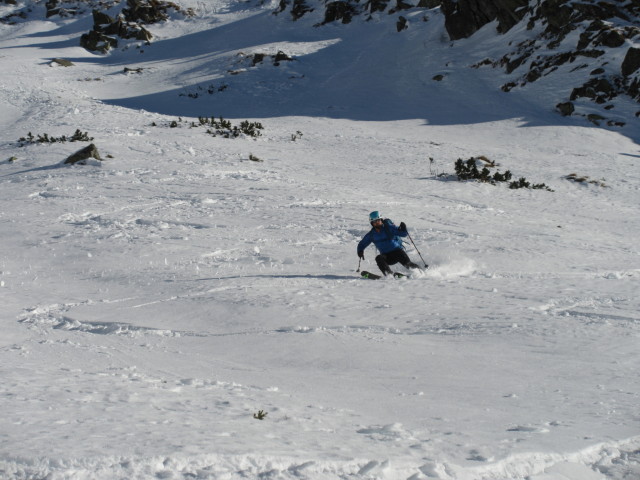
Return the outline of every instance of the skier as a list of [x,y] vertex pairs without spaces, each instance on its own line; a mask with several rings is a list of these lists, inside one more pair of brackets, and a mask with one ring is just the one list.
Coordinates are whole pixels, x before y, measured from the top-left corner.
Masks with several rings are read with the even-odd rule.
[[364,250],[373,242],[380,253],[375,258],[377,264],[379,268],[385,276],[393,273],[389,265],[393,265],[399,262],[406,268],[415,269],[420,269],[420,266],[412,262],[404,250],[401,237],[406,237],[408,234],[405,223],[401,222],[399,227],[393,224],[390,219],[383,219],[380,215],[378,211],[374,211],[369,214],[369,219],[372,229],[362,238],[357,247],[357,254],[360,259],[364,259]]

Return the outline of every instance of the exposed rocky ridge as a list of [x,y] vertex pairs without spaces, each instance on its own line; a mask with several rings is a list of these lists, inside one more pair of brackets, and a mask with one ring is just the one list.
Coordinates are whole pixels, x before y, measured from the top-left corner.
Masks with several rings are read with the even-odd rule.
[[154,35],[143,26],[165,21],[169,18],[168,10],[183,11],[176,3],[153,0],[127,0],[127,7],[122,9],[118,16],[112,17],[103,11],[94,9],[93,14],[94,24],[92,30],[82,36],[80,41],[82,46],[88,50],[106,53],[109,49],[118,47],[118,38],[125,39],[133,39],[149,43]]
[[63,17],[68,17],[85,14],[93,9],[107,9],[112,7],[118,3],[118,0],[89,0],[85,1],[53,0],[47,0],[45,4],[47,18],[56,16]]
[[469,37],[483,26],[497,19],[497,32],[504,33],[521,21],[527,12],[528,0],[442,0],[442,10],[445,16],[445,26],[451,39],[456,40]]
[[[562,115],[580,115],[573,102],[586,99],[602,107],[603,112],[616,108],[611,102],[617,95],[627,95],[640,103],[640,48],[634,46],[633,42],[640,42],[640,2],[635,0],[413,0],[369,0],[362,2],[355,0],[320,1],[308,0],[281,0],[276,14],[288,12],[294,21],[315,10],[324,11],[324,20],[315,26],[333,22],[350,23],[357,15],[369,20],[374,12],[385,12],[391,15],[406,10],[440,8],[445,17],[445,26],[450,39],[454,41],[470,37],[487,24],[495,22],[497,33],[504,34],[519,24],[526,26],[527,33],[520,42],[510,44],[500,59],[488,59],[471,66],[476,68],[487,66],[501,69],[516,78],[503,85],[502,90],[506,92],[523,87],[557,71],[562,73],[583,71],[568,99],[555,106]],[[583,114],[596,125],[605,122],[610,126],[623,126],[625,121],[607,119],[607,115]],[[398,33],[408,28],[406,20],[401,15],[398,19]]]
[[[32,2],[23,8],[0,20],[3,23],[14,23],[16,19],[27,19],[27,13],[32,12],[33,5],[44,4],[46,18],[57,17],[65,18],[84,15],[92,13],[94,22],[93,28],[87,33],[82,35],[80,45],[90,51],[105,53],[119,45],[119,39],[132,39],[149,43],[153,36],[145,26],[168,20],[171,10],[184,16],[190,16],[194,13],[188,9],[184,9],[174,2],[157,0],[126,0],[126,6],[114,14],[112,11],[124,2],[117,0],[45,0]],[[18,4],[12,0],[0,0],[7,3]]]
[[[640,103],[640,2],[636,0],[331,0],[281,0],[273,14],[287,16],[293,21],[313,13],[317,27],[336,22],[348,24],[357,18],[368,20],[389,16],[401,33],[412,27],[406,18],[412,13],[429,10],[439,8],[445,18],[445,27],[451,42],[470,37],[484,27],[493,28],[500,34],[518,32],[504,42],[504,53],[498,58],[487,58],[467,67],[497,69],[508,75],[508,81],[500,86],[504,92],[527,87],[551,75],[563,75],[571,87],[565,99],[555,98],[549,108],[556,108],[561,115],[582,115],[594,123],[621,126],[633,119],[629,113],[616,115],[616,96],[625,95]],[[171,11],[185,16],[193,13],[182,9],[178,3],[155,0],[127,0],[125,7],[117,11],[118,6],[125,4],[123,0],[41,0],[30,5],[46,5],[46,17],[76,15],[92,13],[94,22],[92,30],[82,36],[81,43],[88,50],[102,52],[117,47],[120,39],[132,39],[139,42],[149,42],[153,37],[147,26],[167,19]],[[26,8],[13,13],[11,17],[25,17]],[[13,20],[8,17],[0,20],[9,23]],[[0,0],[10,4],[14,0]],[[636,115],[640,116],[640,106]]]
[[[619,95],[625,94],[640,102],[640,49],[634,47],[633,42],[640,40],[640,4],[636,2],[607,2],[591,0],[572,2],[557,0],[536,1],[527,13],[527,30],[537,32],[535,36],[519,43],[499,60],[487,63],[503,68],[507,73],[522,72],[519,78],[504,85],[502,89],[507,92],[516,87],[523,87],[564,67],[570,67],[570,71],[584,70],[582,85],[575,85],[567,102],[558,105],[558,109],[565,115],[573,113],[576,109],[568,103],[581,99],[589,99],[599,105],[605,105]],[[589,119],[595,123],[605,121],[612,126],[621,126],[623,122],[607,119],[603,116],[591,115]],[[611,103],[603,107],[609,111],[615,107]],[[618,57],[625,58],[621,63]]]

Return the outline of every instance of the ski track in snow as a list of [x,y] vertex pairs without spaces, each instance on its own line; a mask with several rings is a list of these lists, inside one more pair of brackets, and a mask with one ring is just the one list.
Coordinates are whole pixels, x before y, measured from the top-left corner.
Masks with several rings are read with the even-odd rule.
[[[556,115],[531,107],[532,126],[508,113],[512,105],[504,100],[505,117],[452,123],[407,116],[398,96],[385,102],[383,88],[365,92],[354,71],[410,93],[432,77],[435,66],[420,66],[388,54],[403,40],[385,35],[375,40],[375,59],[360,47],[370,38],[365,24],[351,37],[331,26],[291,40],[287,23],[260,25],[260,9],[233,3],[180,2],[200,9],[198,21],[171,22],[157,29],[163,41],[189,34],[203,42],[202,31],[246,20],[265,43],[252,45],[230,26],[223,36],[207,31],[225,55],[186,55],[193,43],[173,42],[183,58],[167,59],[151,45],[147,57],[132,50],[101,58],[77,48],[52,21],[0,26],[3,75],[0,156],[0,243],[0,299],[2,303],[0,477],[10,479],[238,479],[632,480],[640,477],[638,350],[640,324],[637,144],[619,133],[558,123]],[[232,93],[240,107],[263,109],[261,98],[311,82],[323,82],[307,110],[316,114],[294,116],[284,94],[259,139],[214,137],[184,123],[172,129],[164,108],[215,110],[217,103],[190,103],[176,94],[247,63],[232,47],[243,44],[244,55],[285,48],[300,59],[280,72],[266,67],[237,77],[235,88],[259,83],[259,91]],[[406,279],[362,280],[357,272],[356,244],[367,230],[366,217],[375,208],[398,223],[404,220],[430,269]],[[431,171],[451,173],[454,160],[481,154],[498,160],[502,168],[553,186],[555,193],[458,182]],[[60,162],[86,143],[16,145],[25,134],[70,135],[77,127],[93,136],[105,161],[70,168]],[[425,34],[433,43],[410,47],[433,63],[444,51],[452,65],[465,63],[463,51],[442,42],[441,18],[434,12],[428,22],[413,22],[409,35]],[[405,105],[410,112],[438,110],[449,93],[446,81]],[[561,178],[574,171],[607,180],[608,188],[574,184]],[[74,57],[74,70],[48,66],[52,56]],[[479,88],[467,96],[471,106],[495,101]],[[144,64],[147,77],[122,74],[122,64]],[[124,106],[159,91],[167,103],[148,97],[144,110]],[[376,271],[372,247],[359,268]],[[392,57],[396,78],[380,70]],[[329,68],[324,50],[334,50],[336,67]],[[378,97],[369,119],[361,106]],[[419,263],[418,251],[407,243],[408,254]],[[260,409],[268,413],[262,422],[253,417]],[[375,108],[394,119],[382,122]],[[462,82],[451,69],[451,82]]]

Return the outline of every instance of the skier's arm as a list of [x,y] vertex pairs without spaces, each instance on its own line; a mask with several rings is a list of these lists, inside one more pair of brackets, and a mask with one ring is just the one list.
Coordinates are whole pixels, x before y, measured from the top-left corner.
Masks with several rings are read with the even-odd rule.
[[388,225],[391,231],[394,236],[405,237],[408,235],[407,229],[405,224],[402,221],[399,227],[394,224],[390,222]]
[[357,249],[358,257],[363,258],[364,258],[364,250],[372,243],[371,232],[368,232],[362,239],[359,243],[357,247]]

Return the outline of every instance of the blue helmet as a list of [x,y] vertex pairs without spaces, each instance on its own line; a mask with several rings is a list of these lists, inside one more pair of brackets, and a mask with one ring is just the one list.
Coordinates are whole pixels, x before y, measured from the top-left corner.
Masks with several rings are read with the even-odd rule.
[[380,219],[382,219],[378,211],[374,211],[369,214],[369,221],[370,223]]

